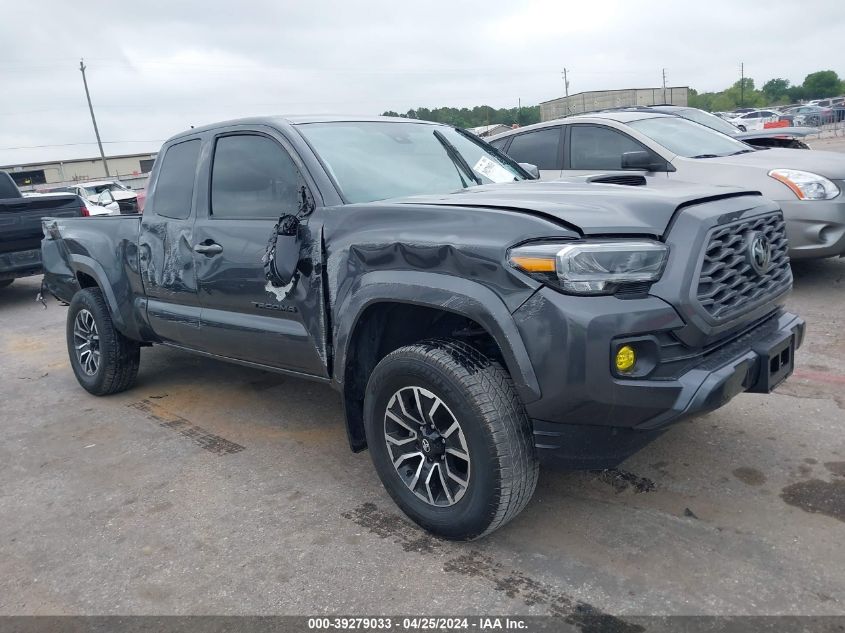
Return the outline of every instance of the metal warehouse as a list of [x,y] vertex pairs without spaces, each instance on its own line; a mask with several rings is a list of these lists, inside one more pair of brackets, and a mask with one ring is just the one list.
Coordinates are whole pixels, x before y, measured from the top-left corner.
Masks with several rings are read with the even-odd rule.
[[0,166],[0,171],[7,171],[22,190],[36,190],[46,185],[61,185],[84,181],[116,177],[131,186],[138,186],[145,182],[155,160],[156,153],[143,153],[112,156],[107,157],[110,174],[106,173],[101,158],[85,158],[57,161]]
[[640,88],[583,92],[540,103],[541,122],[576,114],[611,108],[663,104],[687,106],[689,88],[685,86]]

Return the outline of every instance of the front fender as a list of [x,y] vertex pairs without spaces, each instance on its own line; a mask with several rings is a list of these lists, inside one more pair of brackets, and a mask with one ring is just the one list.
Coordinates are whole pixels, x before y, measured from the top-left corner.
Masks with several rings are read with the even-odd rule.
[[360,318],[369,305],[384,302],[397,302],[442,309],[471,319],[486,329],[498,345],[516,388],[524,403],[532,402],[541,396],[539,384],[528,354],[510,311],[498,295],[483,285],[445,274],[413,271],[373,271],[362,276],[351,291],[336,305],[334,336],[336,355],[334,366],[334,380],[340,387],[342,383],[351,339]]

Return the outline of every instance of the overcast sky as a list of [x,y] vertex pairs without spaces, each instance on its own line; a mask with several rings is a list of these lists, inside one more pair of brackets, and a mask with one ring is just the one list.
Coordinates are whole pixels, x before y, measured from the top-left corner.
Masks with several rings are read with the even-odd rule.
[[389,109],[402,112],[414,107],[489,105],[499,107],[534,104],[563,95],[562,68],[569,68],[570,91],[658,86],[665,67],[668,85],[688,85],[701,91],[720,90],[738,79],[740,61],[758,85],[775,76],[800,83],[808,72],[830,68],[845,76],[845,18],[841,0],[711,0],[647,2],[605,0],[594,2],[488,0],[484,2],[452,2],[236,0],[113,2],[85,0],[37,0],[4,4],[0,32],[0,165],[95,156],[97,151],[78,66],[80,57],[86,58],[89,85],[107,155],[155,151],[163,139],[192,125],[255,114],[350,113],[377,114]]

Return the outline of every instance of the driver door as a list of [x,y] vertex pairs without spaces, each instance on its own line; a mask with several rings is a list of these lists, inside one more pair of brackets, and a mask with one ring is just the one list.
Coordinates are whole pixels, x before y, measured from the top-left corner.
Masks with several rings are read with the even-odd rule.
[[315,376],[328,377],[321,269],[321,223],[314,215],[300,226],[300,244],[295,246],[304,254],[291,287],[274,287],[266,278],[261,258],[280,214],[297,214],[300,190],[304,183],[300,169],[281,139],[260,131],[238,128],[219,133],[214,139],[207,185],[200,188],[205,199],[198,206],[198,214],[194,229],[194,256],[201,307],[201,334],[203,351],[225,357]]

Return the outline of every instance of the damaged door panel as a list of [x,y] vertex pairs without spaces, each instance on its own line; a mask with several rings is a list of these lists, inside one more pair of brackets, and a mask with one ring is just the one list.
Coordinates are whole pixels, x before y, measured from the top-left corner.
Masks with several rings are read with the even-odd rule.
[[192,211],[199,156],[202,140],[198,137],[175,144],[167,149],[161,162],[158,175],[150,191],[150,203],[143,214],[138,248],[141,277],[147,302],[147,318],[151,328],[161,340],[192,347],[200,344],[200,310],[193,253],[195,215]]
[[221,131],[213,140],[210,170],[201,177],[209,180],[209,186],[201,187],[194,230],[194,259],[201,307],[202,348],[205,352],[322,377],[327,377],[320,243],[320,223],[313,218],[297,220],[291,236],[279,236],[276,242],[276,258],[288,267],[283,282],[267,278],[262,260],[267,242],[280,216],[299,214],[304,183],[299,169],[279,139],[258,131],[238,129]]

